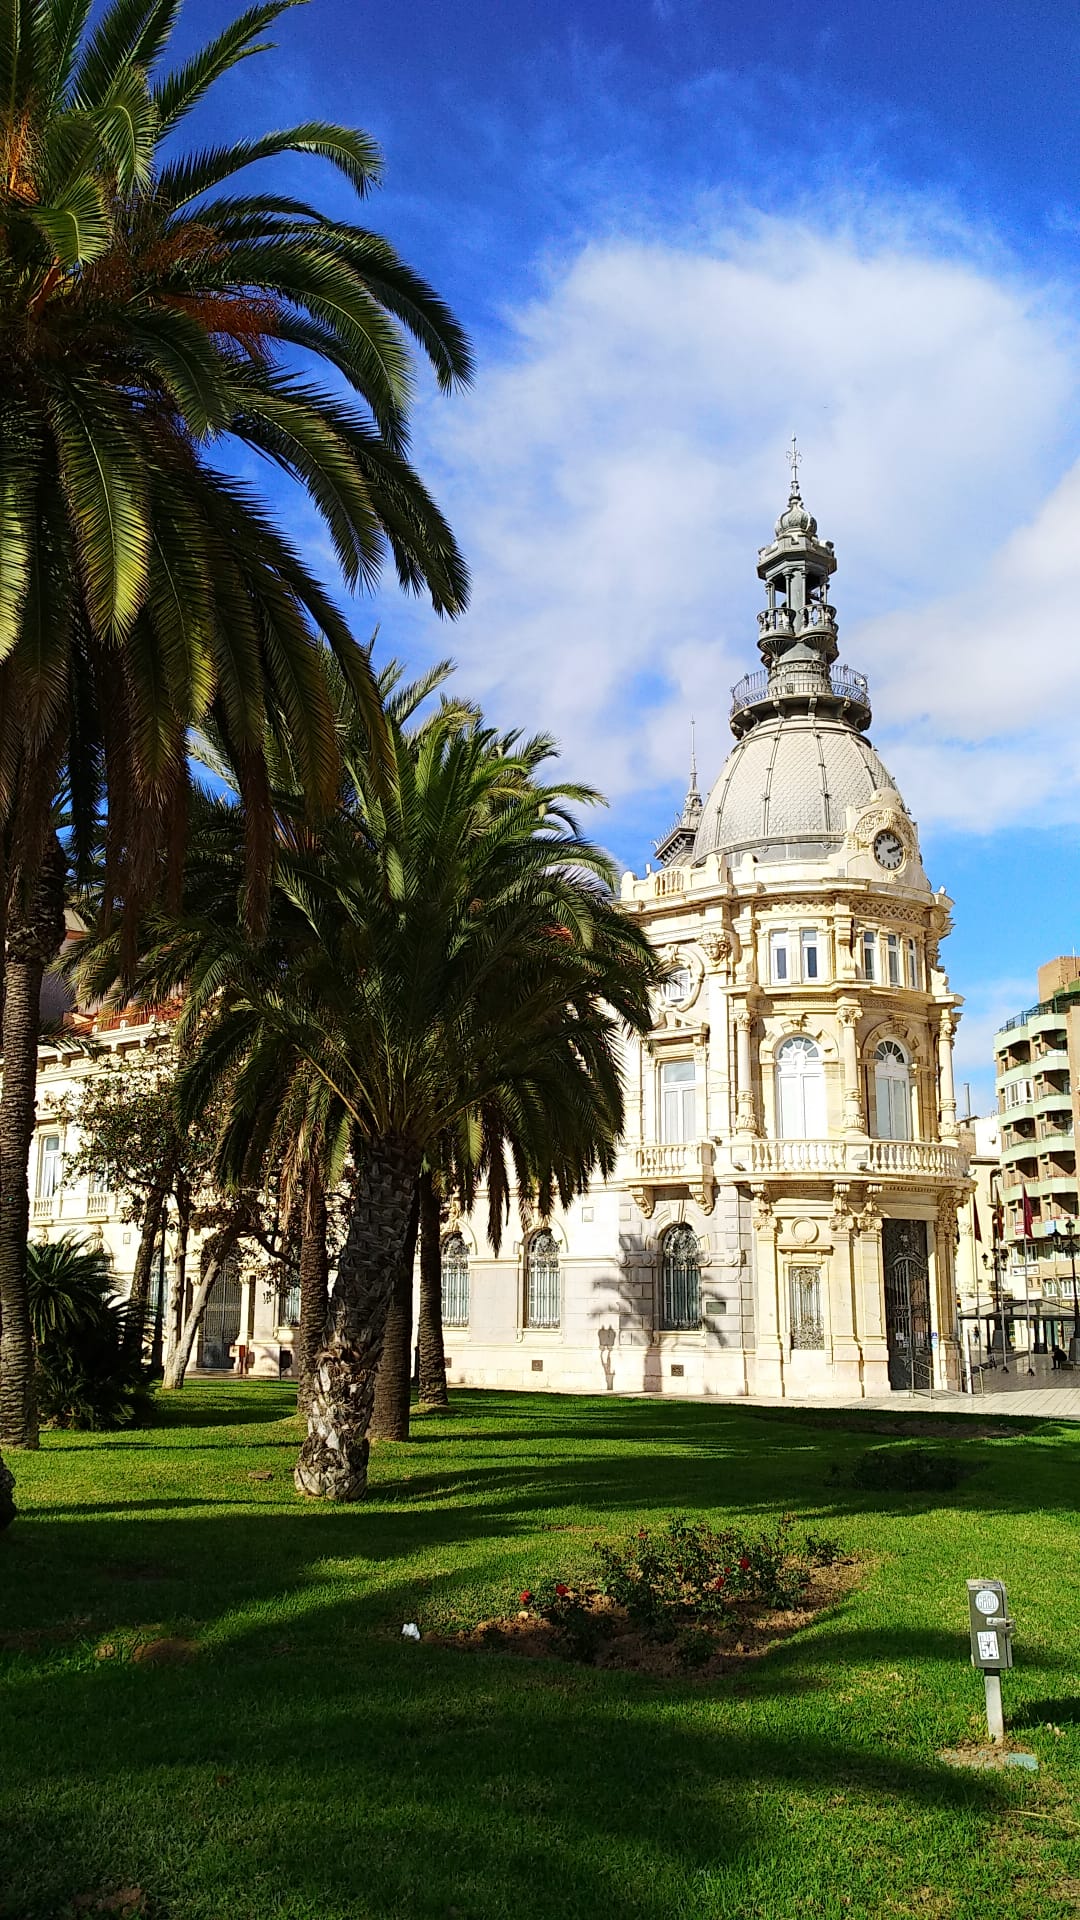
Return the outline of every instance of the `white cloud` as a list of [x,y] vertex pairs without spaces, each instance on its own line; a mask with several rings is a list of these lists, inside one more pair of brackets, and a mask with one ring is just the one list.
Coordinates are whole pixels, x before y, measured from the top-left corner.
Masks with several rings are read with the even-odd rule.
[[989,259],[888,232],[773,219],[682,245],[608,240],[551,269],[545,295],[507,316],[506,351],[486,366],[468,403],[424,408],[422,460],[469,554],[476,586],[469,616],[430,645],[456,654],[463,682],[501,723],[551,729],[563,742],[568,768],[620,798],[684,778],[688,715],[696,713],[702,778],[714,777],[731,743],[726,724],[730,683],[757,664],[755,556],[785,498],[784,447],[794,426],[804,447],[803,491],[841,562],[835,589],[844,656],[871,674],[877,739],[921,821],[984,828],[1021,814],[1044,821],[1080,818],[1080,749],[1070,737],[1080,678],[1076,607],[1080,602],[1080,475],[1067,471],[1080,424],[1080,360],[1062,303]]

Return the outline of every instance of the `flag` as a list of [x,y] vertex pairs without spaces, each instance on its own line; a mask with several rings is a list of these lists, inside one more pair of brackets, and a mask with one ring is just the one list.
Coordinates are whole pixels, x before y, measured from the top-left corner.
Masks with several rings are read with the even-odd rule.
[[974,1238],[981,1246],[982,1242],[981,1226],[977,1202],[977,1198],[973,1195],[973,1202]]
[[1021,1196],[1023,1237],[1025,1241],[1034,1239],[1034,1226],[1032,1205],[1026,1189],[1026,1184],[1021,1182]]

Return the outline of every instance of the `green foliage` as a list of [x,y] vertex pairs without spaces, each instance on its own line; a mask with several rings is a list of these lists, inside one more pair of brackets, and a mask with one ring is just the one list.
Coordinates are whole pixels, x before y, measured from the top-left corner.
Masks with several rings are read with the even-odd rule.
[[377,740],[381,722],[371,665],[321,581],[276,525],[253,486],[228,477],[237,448],[292,478],[324,522],[348,588],[371,587],[389,558],[402,585],[452,616],[466,604],[467,572],[451,531],[407,455],[416,354],[446,391],[471,378],[470,347],[445,303],[379,234],[280,191],[258,191],[236,178],[258,162],[283,156],[336,169],[360,201],[381,178],[380,151],[366,133],[314,120],[211,148],[177,148],[182,121],[232,67],[271,46],[265,35],[292,0],[250,6],[178,65],[170,63],[177,0],[112,0],[94,11],[81,0],[14,0],[0,10],[0,826],[28,839],[63,758],[71,758],[79,875],[88,875],[102,789],[107,793],[106,907],[174,888],[186,830],[189,729],[214,716],[232,748],[248,818],[249,909],[258,910],[271,824],[266,768],[267,747],[288,742],[312,817],[332,803],[340,771],[325,666],[333,657]]
[[851,1469],[850,1485],[863,1491],[893,1493],[931,1493],[954,1490],[973,1468],[957,1456],[915,1444],[894,1444],[866,1449]]
[[143,1320],[128,1302],[116,1297],[111,1262],[104,1250],[66,1235],[54,1244],[30,1244],[27,1255],[28,1289],[36,1354],[36,1389],[40,1416],[52,1426],[79,1429],[115,1429],[144,1423],[149,1410],[150,1393],[143,1355]]
[[806,1598],[813,1566],[832,1564],[840,1553],[836,1543],[816,1536],[796,1537],[794,1516],[783,1515],[770,1530],[751,1531],[738,1527],[713,1528],[706,1523],[676,1515],[662,1529],[642,1528],[633,1538],[618,1546],[596,1547],[602,1589],[645,1632],[658,1638],[672,1638],[682,1626],[721,1617],[738,1602],[750,1602],[770,1608],[797,1608]]

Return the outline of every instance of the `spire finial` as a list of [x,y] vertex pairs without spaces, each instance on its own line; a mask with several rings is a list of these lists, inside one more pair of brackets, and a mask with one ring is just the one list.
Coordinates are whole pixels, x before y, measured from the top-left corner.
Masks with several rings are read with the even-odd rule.
[[791,449],[787,456],[788,463],[791,469],[791,494],[794,499],[800,497],[798,470],[802,457],[798,450],[796,434],[793,432],[791,440]]
[[698,785],[698,774],[696,758],[696,724],[693,716],[690,723],[691,735],[690,776],[682,817],[685,824],[692,824],[702,809],[702,799]]

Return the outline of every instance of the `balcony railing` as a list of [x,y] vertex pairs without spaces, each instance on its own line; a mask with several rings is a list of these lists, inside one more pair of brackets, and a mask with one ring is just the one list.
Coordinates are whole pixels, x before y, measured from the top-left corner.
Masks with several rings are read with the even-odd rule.
[[634,1148],[634,1169],[636,1179],[654,1184],[700,1178],[703,1170],[712,1170],[712,1143],[707,1141],[672,1143],[643,1143]]
[[774,669],[757,671],[746,676],[732,689],[731,715],[774,698],[812,696],[825,691],[825,681],[833,697],[869,709],[870,702],[867,677],[844,665],[835,665],[828,669],[803,666],[786,667],[782,661]]
[[948,1143],[880,1140],[859,1141],[782,1139],[739,1142],[732,1147],[735,1167],[753,1176],[791,1173],[817,1175],[876,1175],[957,1180],[966,1177],[969,1159],[961,1147]]
[[56,1196],[36,1197],[32,1202],[32,1218],[35,1223],[45,1223],[50,1222],[56,1217],[57,1205]]

